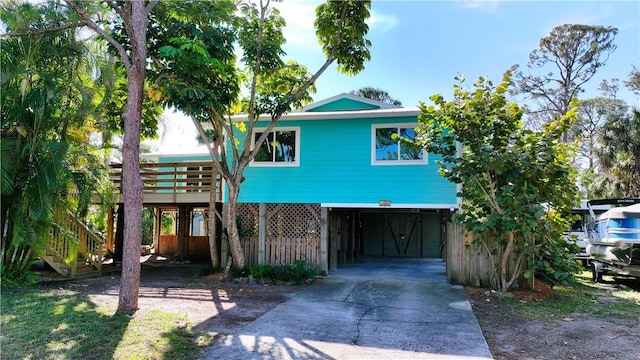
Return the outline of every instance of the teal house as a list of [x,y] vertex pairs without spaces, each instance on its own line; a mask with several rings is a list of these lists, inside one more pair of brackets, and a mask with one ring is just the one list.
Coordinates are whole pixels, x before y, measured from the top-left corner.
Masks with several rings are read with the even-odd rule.
[[[405,108],[345,93],[309,105],[301,111],[288,113],[282,117],[245,171],[245,180],[240,187],[239,212],[242,223],[248,234],[242,241],[248,263],[287,263],[302,259],[315,264],[321,273],[364,257],[398,257],[445,258],[447,238],[453,238],[448,232],[451,216],[460,206],[456,185],[438,175],[438,157],[400,139],[414,139],[419,111],[417,107]],[[201,175],[191,175],[186,181],[193,183],[211,183],[207,165],[192,166],[189,162],[211,160],[206,152],[201,154],[147,154],[142,157],[147,161],[162,163],[185,163],[185,168],[201,170]],[[257,139],[267,126],[259,121],[253,134],[241,133],[240,141]],[[209,197],[198,200],[194,196],[190,210],[205,206]],[[221,185],[220,207],[224,209],[226,190]],[[241,115],[232,117],[232,121],[244,121]]]

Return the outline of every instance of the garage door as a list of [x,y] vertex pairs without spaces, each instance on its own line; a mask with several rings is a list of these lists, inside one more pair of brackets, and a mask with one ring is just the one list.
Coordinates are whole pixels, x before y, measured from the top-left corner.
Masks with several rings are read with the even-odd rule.
[[440,214],[418,213],[402,213],[370,212],[361,214],[363,249],[364,255],[373,256],[440,258],[442,255]]

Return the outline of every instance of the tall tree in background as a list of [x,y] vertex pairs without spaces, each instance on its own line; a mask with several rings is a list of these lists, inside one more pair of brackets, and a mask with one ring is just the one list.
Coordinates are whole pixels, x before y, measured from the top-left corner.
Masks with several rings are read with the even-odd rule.
[[640,109],[634,108],[629,112],[621,114],[611,114],[604,125],[598,138],[600,145],[597,151],[597,155],[599,163],[598,170],[599,189],[595,194],[613,197],[640,197]]
[[596,179],[598,172],[599,163],[597,153],[601,145],[599,141],[604,126],[610,118],[619,118],[625,116],[628,108],[624,101],[617,98],[618,84],[618,80],[614,79],[609,82],[605,80],[601,81],[600,89],[602,96],[587,99],[580,101],[580,105],[577,112],[577,121],[572,127],[569,133],[569,137],[577,140],[578,144],[577,156],[574,162],[575,167],[579,170],[579,175],[578,179],[581,192],[583,198],[592,198],[596,196],[595,192],[597,183]]
[[381,89],[372,87],[364,87],[350,93],[370,99],[394,105],[400,106],[402,105],[401,101],[393,99],[387,92]]
[[[533,101],[536,107],[529,110],[528,126],[538,128],[542,124],[559,119],[566,114],[570,107],[572,99],[577,98],[583,87],[595,74],[600,67],[604,66],[610,55],[616,48],[614,40],[618,30],[612,27],[583,25],[577,24],[566,24],[553,28],[548,36],[542,38],[539,43],[539,48],[530,53],[526,72],[517,65],[513,65],[514,74],[513,78],[514,86],[513,93],[525,95]],[[564,134],[563,140],[568,141],[568,135]]]
[[625,86],[637,95],[640,95],[640,70],[634,66],[632,70],[629,75],[629,79],[625,82]]
[[[285,63],[282,58],[285,54],[281,47],[285,41],[282,32],[284,21],[277,10],[270,7],[269,1],[239,4],[241,16],[234,21],[235,28],[219,27],[217,31],[197,33],[189,40],[172,41],[161,48],[163,76],[159,76],[157,82],[158,98],[190,115],[203,139],[211,138],[205,132],[204,124],[208,124],[213,131],[213,143],[207,144],[214,163],[215,172],[220,173],[228,186],[228,198],[226,220],[226,228],[235,267],[244,268],[245,262],[236,221],[237,202],[245,168],[256,155],[281,117],[293,107],[299,108],[311,99],[309,93],[318,77],[333,63],[337,63],[338,71],[348,74],[356,74],[364,68],[364,62],[370,59],[369,42],[365,37],[368,31],[365,21],[369,16],[370,1],[328,1],[316,8],[315,31],[327,59],[314,74],[309,74],[306,68],[294,62]],[[229,55],[228,43],[220,41],[230,35],[226,31],[231,31],[243,51],[241,61],[246,67],[246,74],[242,75],[234,67]],[[247,96],[240,105],[236,103],[242,78],[246,78]],[[253,132],[259,120],[267,122],[267,126],[255,140]],[[232,123],[230,115],[241,111],[247,114],[245,121]],[[241,143],[237,137],[239,131],[246,132],[245,140]],[[225,146],[217,146],[226,143],[230,145],[228,151]],[[219,40],[210,37],[216,34]]]
[[[602,197],[640,197],[640,148],[640,109],[634,106],[629,112],[625,103],[614,98],[609,100],[616,106],[607,108],[603,111],[606,115],[605,123],[597,131],[595,152],[596,158],[596,171],[594,185],[595,195]],[[637,93],[639,89],[637,81],[640,77],[638,70],[634,68],[624,86]]]
[[[582,100],[578,109],[578,119],[570,131],[571,138],[575,138],[580,139],[580,146],[578,151],[579,161],[586,161],[583,167],[590,169],[596,165],[596,157],[595,153],[597,146],[597,135],[609,117],[619,117],[627,113],[628,107],[623,100],[615,98],[615,86],[610,92],[608,97],[603,96]],[[611,89],[607,82],[603,82],[601,86],[601,90]]]

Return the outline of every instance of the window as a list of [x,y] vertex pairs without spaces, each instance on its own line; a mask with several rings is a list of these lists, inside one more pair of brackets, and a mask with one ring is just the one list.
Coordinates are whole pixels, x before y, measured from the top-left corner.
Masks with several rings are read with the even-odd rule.
[[[278,128],[269,133],[265,141],[260,147],[252,163],[255,166],[299,166],[299,128]],[[265,132],[260,130],[256,130],[253,135],[253,144]]]
[[372,163],[381,165],[388,164],[427,164],[427,159],[424,150],[420,147],[404,141],[400,138],[406,139],[411,141],[415,141],[415,124],[395,124],[393,125],[375,125],[372,129],[372,142],[373,146],[372,153]]

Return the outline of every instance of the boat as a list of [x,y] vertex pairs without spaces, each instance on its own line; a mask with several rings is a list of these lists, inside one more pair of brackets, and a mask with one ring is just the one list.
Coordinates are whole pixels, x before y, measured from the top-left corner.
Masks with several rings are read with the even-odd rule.
[[589,200],[581,200],[580,207],[575,208],[570,211],[570,215],[574,216],[575,220],[572,222],[570,230],[566,234],[566,239],[569,241],[574,243],[579,246],[580,250],[578,253],[574,254],[574,258],[582,263],[584,267],[589,267],[589,258],[586,252],[586,248],[587,244],[585,234],[587,225],[591,220],[590,212],[593,212],[597,216],[611,208],[611,204],[595,205],[589,205],[587,204]]
[[[633,205],[614,207],[598,216],[592,221],[587,224],[585,238],[587,243],[586,250],[590,262],[594,282],[601,282],[603,274],[608,273],[627,276],[640,277],[640,199],[615,199],[617,204],[634,203]],[[591,200],[589,205],[602,204],[603,200],[595,201]]]

